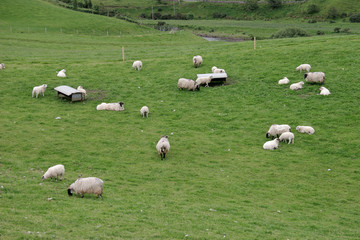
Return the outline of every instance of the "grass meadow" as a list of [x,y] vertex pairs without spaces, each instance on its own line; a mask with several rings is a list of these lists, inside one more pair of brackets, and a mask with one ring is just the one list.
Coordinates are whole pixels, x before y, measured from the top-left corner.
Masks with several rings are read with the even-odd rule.
[[[359,60],[360,40],[358,35],[340,35],[258,41],[256,51],[250,41],[233,43],[223,42],[208,42],[187,32],[159,33],[144,27],[145,34],[139,34],[129,26],[129,33],[122,36],[96,36],[88,34],[32,33],[3,31],[0,35],[0,59],[7,67],[0,71],[0,233],[2,239],[224,239],[359,239],[360,172],[359,151]],[[197,73],[208,73],[213,65],[225,69],[229,77],[226,86],[203,88],[198,92],[182,91],[177,90],[177,80],[182,77],[195,79]],[[326,73],[325,85],[333,94],[327,97],[318,95],[320,86],[306,83],[301,91],[291,91],[288,85],[278,85],[277,81],[287,75],[292,83],[303,80],[303,74],[294,70],[300,63],[310,63],[313,71],[322,71]],[[263,151],[266,130],[274,123],[291,125],[295,136],[295,145],[281,143],[279,150]],[[68,197],[66,188],[78,178],[95,176],[104,180],[103,200],[91,195]],[[82,86],[89,92],[87,101],[73,103],[59,99],[53,88],[60,85]],[[63,181],[40,181],[44,171],[55,164],[64,164],[66,171]],[[165,161],[161,161],[154,146],[162,135],[168,135],[171,147]],[[118,101],[125,102],[125,112],[96,111],[97,103]],[[49,86],[44,95],[37,99],[31,97],[32,88],[45,83]],[[312,125],[316,131],[314,135],[300,134],[294,130],[297,125]],[[192,56],[203,55],[204,63],[198,68],[192,67]],[[150,108],[149,119],[143,119],[138,112],[144,104]],[[143,61],[143,69],[137,72],[131,68],[132,62],[139,59]],[[41,1],[31,0],[33,4],[49,12],[53,8]],[[103,28],[103,17],[92,16],[94,27]],[[56,70],[67,69],[67,79],[56,78]],[[84,14],[65,10],[76,20]],[[122,61],[121,46],[125,47],[126,61]],[[118,20],[112,29],[116,29],[126,23]]]

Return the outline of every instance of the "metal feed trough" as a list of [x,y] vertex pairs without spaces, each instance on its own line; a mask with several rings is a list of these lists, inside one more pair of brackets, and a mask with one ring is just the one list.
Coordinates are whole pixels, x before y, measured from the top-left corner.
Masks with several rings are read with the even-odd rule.
[[228,77],[226,73],[211,73],[207,74],[197,74],[198,79],[200,77],[206,77],[211,76],[213,77],[210,83],[208,84],[211,85],[220,85],[225,83],[227,78]]
[[62,98],[66,98],[70,100],[72,101],[70,102],[78,101],[82,101],[83,99],[82,92],[78,91],[78,90],[71,87],[69,86],[64,85],[54,88],[58,93],[58,97]]

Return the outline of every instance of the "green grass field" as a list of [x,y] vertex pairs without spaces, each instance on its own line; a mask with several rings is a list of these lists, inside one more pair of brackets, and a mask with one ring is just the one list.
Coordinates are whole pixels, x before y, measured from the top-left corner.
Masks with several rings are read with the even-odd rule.
[[[61,9],[65,17],[80,20],[88,16],[91,28],[127,29],[128,33],[121,36],[93,36],[84,22],[84,33],[80,35],[55,32],[35,33],[2,31],[0,35],[0,62],[5,62],[6,68],[0,72],[0,239],[6,239],[227,239],[359,239],[360,168],[359,155],[359,61],[360,39],[358,35],[334,35],[294,39],[266,40],[258,41],[256,51],[250,41],[237,43],[209,42],[183,31],[173,34],[156,32],[145,27],[132,26],[122,21]],[[196,74],[210,72],[213,65],[225,69],[229,77],[227,86],[201,88],[200,92],[178,91],[176,84],[180,77],[195,78]],[[287,75],[292,83],[303,80],[303,75],[294,69],[301,63],[310,63],[313,71],[326,72],[326,86],[333,94],[326,97],[318,95],[320,86],[306,83],[302,91],[290,91],[287,85],[278,85],[277,81]],[[266,130],[274,123],[291,125],[295,136],[295,145],[282,144],[276,151],[263,151]],[[104,200],[91,195],[72,197],[67,196],[67,187],[78,178],[95,176],[104,180]],[[88,99],[83,102],[72,103],[59,99],[53,88],[60,85],[81,86],[88,90]],[[35,16],[43,16],[47,25],[69,29],[77,27],[76,22],[67,21],[62,24],[46,15],[54,10],[53,6],[38,0],[29,0],[29,5],[39,10]],[[4,14],[21,0],[6,0],[6,10],[0,8],[1,24],[22,25],[27,19],[19,13],[28,11],[21,5],[11,14]],[[67,170],[63,181],[41,181],[41,177],[48,167],[62,163]],[[166,160],[161,161],[155,149],[156,142],[165,134],[169,136],[171,148]],[[125,112],[95,111],[97,103],[118,101],[125,102]],[[32,87],[48,83],[45,97],[31,98]],[[300,134],[294,130],[297,125],[312,125],[316,131],[314,135]],[[192,67],[192,56],[202,54],[205,63],[199,68]],[[134,71],[131,67],[133,60],[142,60],[144,65],[141,71]],[[149,119],[141,118],[139,111],[146,104],[150,109]],[[56,70],[67,69],[67,79],[56,78]],[[40,26],[42,22],[34,16],[29,22],[30,28]],[[126,62],[122,61],[121,46],[125,47]]]

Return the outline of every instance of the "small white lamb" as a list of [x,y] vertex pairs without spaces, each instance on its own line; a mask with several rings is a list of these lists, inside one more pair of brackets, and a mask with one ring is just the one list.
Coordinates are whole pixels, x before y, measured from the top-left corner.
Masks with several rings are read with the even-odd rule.
[[143,106],[140,110],[140,112],[143,118],[146,116],[148,119],[149,109],[147,106]]
[[196,68],[200,66],[203,62],[203,60],[201,56],[199,55],[197,55],[193,57],[193,64]]
[[55,178],[56,182],[59,175],[61,181],[65,172],[65,169],[63,165],[59,164],[54,166],[53,166],[48,169],[42,177],[42,181],[43,180],[50,178],[52,182],[52,178]]
[[303,64],[299,65],[296,69],[296,71],[298,71],[302,72],[302,70],[309,72],[311,68],[312,67],[308,64]]
[[320,87],[320,92],[321,90],[320,95],[330,95],[331,94],[329,90],[328,89],[324,87]]
[[314,134],[315,131],[313,127],[309,126],[298,126],[297,125],[296,130],[301,133],[306,133],[310,135]]
[[289,145],[292,142],[294,145],[294,134],[291,132],[285,132],[281,134],[279,138],[281,140],[279,141],[284,141],[285,143],[287,140]]
[[195,82],[196,82],[196,86],[200,86],[201,84],[205,84],[205,88],[206,87],[210,86],[208,85],[211,81],[213,78],[213,76],[209,75],[211,76],[205,77],[201,77],[197,78]]
[[139,61],[134,61],[132,66],[135,70],[139,70],[138,71],[142,69],[142,62],[138,60]]
[[281,139],[277,138],[276,139],[269,141],[265,142],[263,146],[263,149],[268,150],[273,150],[278,148],[280,140]]
[[43,97],[44,95],[44,93],[47,87],[47,84],[42,84],[44,85],[37,86],[33,88],[32,92],[32,96],[33,98],[35,93],[36,94],[36,98],[38,98],[38,95],[42,93]]
[[284,78],[278,81],[278,84],[282,85],[283,84],[288,84],[290,82],[288,78],[286,77],[284,77]]
[[212,70],[213,73],[225,73],[225,70],[223,69],[218,68],[215,66],[213,66],[211,70]]
[[77,90],[82,93],[82,100],[85,100],[87,96],[86,91],[82,86],[78,86]]
[[123,111],[124,109],[124,103],[122,102],[118,102],[120,103],[102,103],[98,105],[97,105],[96,109],[99,110],[106,110],[119,111]]
[[5,69],[5,65],[6,64],[2,63],[0,65],[0,70],[3,69]]
[[64,69],[60,70],[62,71],[57,72],[57,77],[66,77],[66,73],[65,75],[66,70]]
[[304,83],[305,82],[301,81],[297,83],[295,83],[290,85],[290,89],[293,90],[299,90],[303,88]]

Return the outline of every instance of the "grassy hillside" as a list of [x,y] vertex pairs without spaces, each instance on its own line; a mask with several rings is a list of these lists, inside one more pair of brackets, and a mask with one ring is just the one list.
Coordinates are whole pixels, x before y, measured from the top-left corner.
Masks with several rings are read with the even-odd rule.
[[[256,52],[251,42],[234,43],[208,42],[184,32],[127,35],[122,37],[43,33],[33,34],[8,32],[0,33],[0,62],[6,63],[6,69],[0,71],[0,210],[0,237],[6,239],[33,239],[40,238],[73,239],[259,239],[358,239],[360,235],[358,211],[360,193],[358,120],[360,116],[359,103],[359,38],[355,36],[334,36],[258,41]],[[176,86],[179,77],[195,78],[197,73],[209,72],[213,65],[226,69],[229,76],[228,85],[203,89],[199,92],[179,91]],[[327,97],[318,95],[320,86],[306,83],[303,90],[294,92],[283,86],[277,85],[277,81],[287,75],[292,83],[303,80],[303,75],[294,70],[301,63],[310,63],[313,71],[324,71],[326,75],[326,86],[333,94]],[[95,176],[104,180],[104,200],[88,194],[84,198],[67,196],[66,188],[80,176]],[[277,151],[262,150],[266,132],[272,123],[290,124],[295,135],[295,145],[281,144]],[[63,84],[75,87],[81,85],[88,90],[88,101],[73,103],[58,99],[54,87]],[[41,177],[48,167],[61,163],[67,168],[63,182],[41,181]],[[171,148],[166,160],[161,161],[155,149],[156,142],[164,134],[169,136]],[[97,103],[122,101],[126,104],[123,112],[95,111]],[[31,98],[31,88],[44,83],[49,84],[44,97]],[[296,125],[312,125],[316,131],[314,135],[299,134],[295,130]],[[192,65],[192,57],[195,53],[203,56],[204,64],[196,70]],[[131,68],[132,61],[140,58],[145,65],[139,73]],[[139,111],[146,104],[150,109],[149,119],[141,118]],[[63,68],[67,70],[68,78],[58,79],[55,72]],[[89,15],[95,26],[100,26],[101,18]],[[120,46],[125,46],[126,61],[122,63]],[[71,12],[72,16],[80,19],[84,14]],[[56,26],[57,19],[47,23]],[[18,11],[27,11],[19,7]]]

